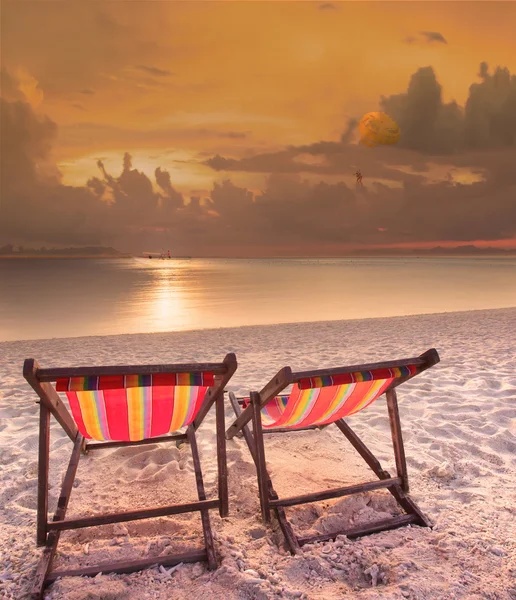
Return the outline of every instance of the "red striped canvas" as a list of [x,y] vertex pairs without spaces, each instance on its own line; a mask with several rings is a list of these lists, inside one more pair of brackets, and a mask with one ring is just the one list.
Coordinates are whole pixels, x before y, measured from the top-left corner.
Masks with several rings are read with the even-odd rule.
[[294,384],[289,396],[279,396],[270,401],[261,411],[262,419],[262,426],[267,429],[280,427],[296,429],[306,427],[327,425],[347,416],[357,413],[371,404],[386,391],[389,386],[396,378],[409,377],[416,373],[416,367],[412,365],[406,367],[391,369],[378,369],[371,371],[350,373],[322,378],[318,377],[301,379],[299,383]]
[[[56,381],[56,390],[66,392],[73,417],[79,430],[85,438],[98,440],[137,441],[167,434],[189,425],[195,418],[201,406],[208,388],[215,381],[212,373],[160,374],[115,377],[73,378]],[[191,385],[195,383],[203,385]]]

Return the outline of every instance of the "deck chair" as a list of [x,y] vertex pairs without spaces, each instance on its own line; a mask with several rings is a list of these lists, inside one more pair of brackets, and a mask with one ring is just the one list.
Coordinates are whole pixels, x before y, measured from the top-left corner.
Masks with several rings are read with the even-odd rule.
[[[40,599],[47,585],[64,576],[93,576],[99,573],[127,573],[144,569],[154,565],[173,565],[186,562],[207,561],[210,570],[217,566],[208,510],[218,508],[221,517],[228,515],[228,496],[224,409],[224,388],[237,368],[236,355],[228,354],[221,363],[168,364],[139,366],[116,366],[42,369],[35,359],[24,360],[23,375],[38,395],[40,408],[37,522],[37,544],[44,547],[31,593],[31,599]],[[65,516],[81,452],[130,445],[181,441],[189,441],[192,453],[198,498],[196,502],[69,519]],[[204,538],[204,548],[177,555],[158,556],[127,562],[118,562],[70,570],[50,572],[61,531],[184,513],[200,511]],[[49,436],[51,413],[73,442],[73,449],[53,520],[48,522]],[[195,433],[214,403],[216,407],[218,477],[218,499],[206,500]],[[66,393],[71,412],[67,408],[59,392]],[[184,427],[188,428],[185,433],[172,434]]]
[[[256,466],[262,518],[269,523],[273,509],[291,554],[296,554],[304,544],[333,539],[341,534],[355,538],[412,523],[427,527],[432,524],[409,496],[408,477],[397,402],[396,390],[398,386],[439,362],[439,357],[436,349],[431,349],[418,357],[396,361],[293,373],[290,367],[285,367],[259,392],[252,392],[249,398],[238,398],[232,393],[228,394],[237,417],[226,433],[227,440],[243,433]],[[285,498],[278,498],[266,468],[263,434],[292,432],[326,427],[334,423],[376,475],[379,480],[321,492]],[[406,514],[359,527],[317,536],[297,537],[286,517],[285,508],[374,490],[386,487]],[[395,478],[389,474],[343,418],[365,409],[384,393],[386,397],[397,473]],[[291,384],[290,395],[280,395]],[[252,432],[248,426],[252,421]]]

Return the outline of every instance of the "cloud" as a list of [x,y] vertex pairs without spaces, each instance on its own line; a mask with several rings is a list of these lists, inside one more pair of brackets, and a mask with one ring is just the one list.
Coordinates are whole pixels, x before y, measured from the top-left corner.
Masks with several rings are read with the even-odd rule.
[[509,69],[498,66],[491,76],[487,63],[481,63],[479,76],[483,81],[470,85],[469,94],[464,109],[454,102],[445,103],[442,98],[442,89],[431,66],[421,68],[411,77],[407,92],[382,98],[380,104],[382,110],[392,116],[398,123],[402,133],[398,146],[430,154],[452,154],[475,149],[516,148],[516,76],[510,74]]
[[[188,202],[175,187],[169,173],[159,166],[154,173],[155,183],[144,173],[134,168],[131,153],[124,153],[120,172],[114,173],[98,160],[99,173],[82,186],[65,186],[53,162],[51,150],[57,134],[57,125],[25,101],[13,78],[6,74],[8,99],[1,98],[2,154],[2,197],[0,227],[0,242],[90,245],[100,243],[138,252],[146,245],[159,247],[173,239],[178,252],[212,254],[229,245],[245,255],[245,247],[261,248],[264,254],[280,247],[323,248],[330,245],[445,241],[472,242],[478,239],[493,240],[516,237],[516,168],[515,122],[506,119],[501,129],[499,119],[510,116],[514,100],[514,76],[498,66],[491,74],[487,65],[480,65],[480,82],[472,85],[465,108],[443,102],[439,83],[431,67],[417,70],[404,93],[382,99],[386,107],[395,112],[406,138],[399,148],[367,148],[351,143],[356,121],[349,121],[339,141],[321,141],[237,159],[215,155],[204,163],[214,169],[214,182],[210,192],[193,192]],[[237,184],[227,173],[231,171],[252,171],[266,174],[261,192]],[[454,180],[453,167],[469,167],[482,175],[481,180],[465,186]],[[359,191],[348,181],[358,160],[365,177],[366,187]],[[440,181],[431,180],[430,163],[441,165],[445,172]],[[399,165],[409,165],[413,172],[404,172]]]
[[[173,189],[166,171],[157,171],[157,182],[164,193],[155,192],[151,181],[144,173],[132,168],[132,159],[129,153],[124,154],[122,172],[117,176],[107,172],[101,159],[97,162],[102,176],[90,178],[85,186],[63,186],[61,175],[52,159],[51,150],[57,134],[57,125],[49,118],[36,113],[31,105],[22,99],[7,100],[3,96],[0,100],[1,131],[1,198],[0,239],[30,241],[47,244],[90,244],[107,243],[125,238],[134,228],[153,227],[174,222],[174,211],[183,206],[182,196]],[[16,90],[16,80],[11,77],[11,88],[6,89],[10,97],[23,97]]]
[[[292,146],[276,152],[257,154],[238,159],[215,155],[202,162],[216,171],[269,172],[309,172],[323,174],[343,174],[348,172],[349,161],[362,160],[379,177],[381,169],[386,175],[386,169],[379,164],[377,157],[399,164],[421,163],[421,156],[445,157],[457,160],[457,155],[467,153],[458,159],[464,164],[476,164],[476,159],[471,150],[516,148],[516,76],[511,74],[507,68],[497,67],[490,75],[488,64],[481,63],[479,75],[482,81],[471,85],[468,98],[463,108],[455,102],[445,103],[442,96],[442,88],[432,67],[422,67],[415,72],[410,79],[406,92],[380,98],[380,109],[394,118],[400,126],[402,136],[395,148],[377,148],[373,153],[351,143],[356,129],[357,119],[350,119],[339,141],[321,141],[299,146]],[[317,164],[302,162],[296,159],[303,154],[321,155],[326,158]]]
[[335,4],[331,3],[323,3],[318,6],[318,9],[322,11],[327,11],[338,10],[337,6]]
[[443,44],[447,45],[449,43],[444,36],[440,32],[430,31],[421,31],[416,35],[412,35],[408,36],[403,40],[407,44],[415,44],[426,45]]
[[479,75],[482,83],[475,83],[470,86],[468,99],[465,108],[465,141],[468,147],[473,149],[511,147],[516,147],[516,75],[511,75],[507,68],[497,67],[491,76],[487,63],[483,62],[480,66]]
[[432,67],[422,67],[411,78],[406,92],[381,98],[380,104],[381,110],[393,117],[399,125],[402,133],[399,143],[400,147],[428,153],[441,154],[449,154],[461,149],[463,142],[463,110],[454,102],[444,103],[442,99],[442,87],[438,82]]
[[176,208],[184,206],[183,196],[173,188],[171,181],[170,174],[159,167],[155,171],[155,178],[158,185],[164,192],[164,196],[162,196],[162,200],[170,207]]
[[10,100],[21,100],[28,103],[34,107],[38,107],[43,102],[43,92],[37,80],[23,68],[18,68],[12,73],[7,71],[6,67],[2,67],[0,74],[0,88],[2,91],[2,98]]
[[85,89],[79,90],[78,93],[85,95],[94,95],[96,92],[94,90],[85,88],[87,89]]
[[153,66],[141,65],[134,65],[134,69],[144,72],[144,73],[159,77],[166,77],[174,75],[170,70],[164,70]]
[[[61,147],[66,149],[67,153],[76,152],[91,147],[92,140],[103,139],[103,151],[118,150],[125,147],[134,147],[158,149],[169,148],[173,139],[173,145],[193,143],[204,140],[244,140],[249,139],[251,132],[247,131],[242,132],[229,130],[210,128],[202,128],[179,124],[175,126],[170,126],[148,129],[125,127],[118,127],[110,124],[90,122],[77,122],[61,127]],[[216,147],[220,147],[220,143],[216,143]]]
[[445,38],[442,34],[438,32],[428,31],[421,31],[420,34],[421,35],[430,43],[434,42],[448,44],[447,40]]
[[1,97],[0,104],[2,137],[1,142],[1,205],[0,236],[6,239],[21,238],[46,242],[59,240],[63,243],[96,243],[102,230],[101,222],[96,222],[103,208],[87,190],[62,185],[59,172],[51,160],[50,151],[57,132],[57,125],[46,117],[36,115],[29,103],[19,100],[10,102]]

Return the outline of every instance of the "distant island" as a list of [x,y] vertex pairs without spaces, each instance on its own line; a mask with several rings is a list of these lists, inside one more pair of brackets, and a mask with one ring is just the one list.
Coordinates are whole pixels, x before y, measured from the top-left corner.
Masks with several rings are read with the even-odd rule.
[[27,248],[20,246],[15,248],[12,244],[8,244],[0,248],[0,259],[23,258],[131,258],[132,255],[121,252],[111,247],[99,247],[95,246],[87,247],[49,248],[44,247],[40,248]]
[[[453,247],[443,247],[439,246],[424,249],[408,248],[364,248],[349,250],[342,254],[322,255],[275,256],[274,258],[288,259],[303,258],[380,258],[385,257],[396,258],[411,257],[415,258],[422,257],[457,257],[480,256],[516,257],[516,249],[507,249],[491,247],[479,247],[471,244]],[[7,244],[0,248],[0,259],[37,258],[133,258],[134,255],[121,252],[111,247],[94,246],[59,248],[28,248]],[[144,252],[136,256],[148,258],[167,258],[166,254],[162,252]],[[174,259],[209,258],[234,258],[229,255],[222,257],[196,256],[173,256],[167,257]],[[241,256],[241,258],[261,258],[256,256],[252,257]]]
[[387,256],[392,257],[437,256],[463,256],[516,256],[516,249],[507,249],[491,247],[480,247],[473,245],[463,245],[455,247],[444,247],[438,246],[431,248],[424,249],[406,248],[407,249],[392,248],[358,249],[350,253],[350,256],[377,257]]

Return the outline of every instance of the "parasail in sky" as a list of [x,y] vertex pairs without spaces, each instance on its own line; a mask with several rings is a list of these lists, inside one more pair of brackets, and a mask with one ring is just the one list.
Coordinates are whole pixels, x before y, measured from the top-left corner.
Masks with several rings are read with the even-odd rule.
[[360,121],[358,126],[362,143],[369,147],[375,147],[379,145],[392,145],[398,142],[400,135],[400,130],[398,125],[388,114],[381,112],[371,112],[364,115]]

